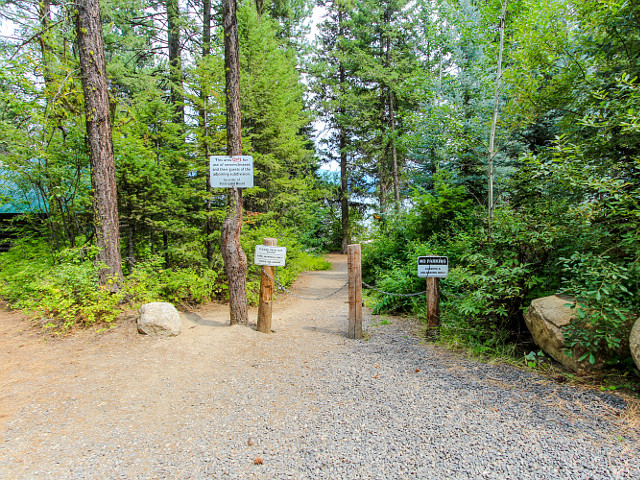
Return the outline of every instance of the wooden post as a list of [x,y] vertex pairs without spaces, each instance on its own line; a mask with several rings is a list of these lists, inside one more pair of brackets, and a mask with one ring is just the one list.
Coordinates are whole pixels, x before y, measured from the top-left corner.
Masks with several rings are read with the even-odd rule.
[[439,311],[440,296],[439,287],[439,278],[428,277],[426,280],[427,290],[426,288],[427,314],[427,337],[437,336],[440,324]]
[[348,255],[348,281],[349,313],[348,338],[355,339],[363,339],[362,322],[362,283],[361,260],[361,247],[359,243],[353,245],[348,245],[347,251]]
[[[271,333],[272,313],[272,298],[274,286],[273,278],[275,277],[275,268],[272,266],[262,266],[263,270],[261,274],[260,291],[257,325],[257,330],[263,333]],[[268,246],[277,246],[277,239],[271,238],[263,238],[263,245]]]

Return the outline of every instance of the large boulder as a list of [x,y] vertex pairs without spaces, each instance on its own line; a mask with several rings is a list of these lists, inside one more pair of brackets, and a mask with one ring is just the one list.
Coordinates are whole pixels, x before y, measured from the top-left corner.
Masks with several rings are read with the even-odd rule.
[[180,314],[172,304],[164,302],[151,302],[141,306],[137,322],[138,331],[143,334],[158,336],[177,336],[181,331],[182,324]]
[[640,370],[640,317],[635,323],[631,331],[630,338],[629,337],[631,355],[638,369]]
[[571,307],[575,302],[575,298],[564,296],[554,295],[533,300],[524,317],[527,326],[533,337],[534,341],[539,348],[570,371],[580,373],[601,368],[603,364],[602,360],[593,365],[586,360],[577,361],[584,352],[578,349],[572,350],[572,356],[568,355],[564,342],[565,340],[562,329],[576,319],[574,311]]

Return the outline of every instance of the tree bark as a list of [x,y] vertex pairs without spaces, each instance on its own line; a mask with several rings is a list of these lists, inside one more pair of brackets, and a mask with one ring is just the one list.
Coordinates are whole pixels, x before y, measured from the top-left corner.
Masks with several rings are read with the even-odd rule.
[[[242,223],[243,199],[242,190],[238,188],[230,188],[228,192],[228,201],[226,217],[223,222],[221,236],[221,249],[229,284],[230,324],[248,324],[248,313],[246,291],[247,260],[240,243],[240,238]],[[226,107],[227,151],[229,156],[240,155],[242,151],[241,138],[241,121],[239,75],[239,53],[237,19],[237,0],[223,0],[223,18],[225,53]]]
[[261,17],[264,11],[264,0],[255,0],[256,10],[258,17]]
[[43,74],[45,85],[45,87],[50,87],[52,81],[50,69],[51,59],[51,48],[47,40],[49,34],[48,30],[51,22],[50,0],[41,0],[39,4],[39,10],[41,33],[38,37],[41,51],[43,68]]
[[[379,186],[379,201],[381,214],[386,214],[387,195],[386,180],[388,167],[387,163],[388,157],[388,143],[384,149],[384,153],[381,152],[378,162]],[[383,132],[387,121],[387,101],[388,97],[385,91],[385,83],[383,78],[379,78],[379,87],[380,127]],[[380,57],[383,63],[383,67],[386,68],[386,58],[385,49],[386,43],[383,29],[381,28],[379,32],[379,43]],[[386,20],[386,10],[384,17]]]
[[347,254],[347,249],[350,242],[349,211],[348,198],[348,183],[347,160],[347,155],[345,150],[346,146],[346,134],[342,125],[339,132],[340,164],[340,172],[341,186],[340,190],[341,212],[341,227],[342,241],[341,250],[343,254]]
[[498,63],[497,68],[494,101],[489,144],[488,161],[488,215],[489,225],[493,224],[494,210],[494,168],[495,146],[495,140],[499,110],[499,101],[502,73],[502,62],[504,46],[505,16],[506,17],[507,0],[504,0],[502,7],[502,15],[500,21],[500,37]]
[[[392,169],[394,192],[394,197],[396,205],[396,211],[400,211],[400,194],[398,164],[397,149],[395,139],[395,132],[396,128],[395,119],[394,93],[390,85],[387,84],[388,104],[388,119],[391,132],[390,142],[392,158]],[[389,68],[391,64],[391,41],[390,36],[388,33],[385,37],[386,49],[385,59],[387,68]],[[386,8],[384,17],[385,25],[387,29],[390,27],[391,19],[391,8]]]
[[179,7],[178,0],[166,0],[168,38],[170,79],[171,102],[175,110],[176,121],[180,123],[184,123],[184,100],[182,92],[182,80],[183,80],[181,67],[180,44]]
[[[209,145],[208,101],[209,99],[205,86],[202,86],[202,91],[200,92],[201,102],[200,120],[201,124],[203,138],[202,145],[203,155],[207,173],[205,174],[206,190],[207,196],[205,206],[206,213],[205,232],[205,245],[207,262],[210,266],[213,261],[213,243],[211,238],[213,231],[213,222],[211,214],[212,209],[211,202],[211,190],[210,175],[208,174],[209,166],[209,158],[210,154]],[[211,53],[210,42],[211,44],[211,0],[203,0],[203,28],[202,32],[203,44],[202,57],[204,62]]]
[[394,95],[390,87],[388,92],[389,100],[389,117],[391,132],[391,137],[392,165],[393,173],[394,193],[396,205],[396,210],[399,211],[401,202],[399,180],[399,172],[397,150],[395,139],[396,124],[395,123]]
[[[346,114],[344,105],[345,99],[345,87],[346,77],[344,65],[340,59],[339,71],[340,93],[339,111],[340,115],[339,130],[340,179],[341,181],[340,195],[341,209],[341,231],[342,241],[341,250],[343,254],[347,254],[347,248],[350,243],[348,193],[348,174],[347,170],[346,137],[346,129],[343,123],[345,120]],[[343,22],[343,12],[339,9],[338,14],[339,39],[344,35]],[[337,8],[341,9],[344,7],[340,6]]]
[[112,133],[109,112],[109,100],[106,67],[99,0],[74,0],[77,11],[76,28],[83,89],[85,98],[85,107],[87,138],[89,147],[93,193],[93,210],[97,245],[99,249],[97,260],[106,266],[99,271],[99,280],[102,285],[110,285],[112,290],[116,290],[123,279],[121,260],[114,153],[112,139]]

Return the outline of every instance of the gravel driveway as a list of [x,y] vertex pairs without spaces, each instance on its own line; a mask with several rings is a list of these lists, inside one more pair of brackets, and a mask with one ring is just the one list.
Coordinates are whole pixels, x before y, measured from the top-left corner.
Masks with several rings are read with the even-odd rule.
[[[228,308],[214,304],[185,315],[182,335],[171,339],[153,339],[136,334],[132,320],[103,334],[88,333],[47,342],[6,313],[0,319],[0,479],[417,479],[640,479],[640,449],[637,421],[619,396],[555,383],[550,379],[508,366],[482,364],[421,342],[413,323],[393,318],[390,325],[378,325],[381,319],[365,312],[366,340],[356,341],[345,339],[347,308],[345,291],[320,303],[280,295],[274,305],[273,335],[263,335],[248,327],[227,327]],[[334,271],[304,274],[292,288],[304,296],[319,296],[345,284],[345,257],[333,255]]]

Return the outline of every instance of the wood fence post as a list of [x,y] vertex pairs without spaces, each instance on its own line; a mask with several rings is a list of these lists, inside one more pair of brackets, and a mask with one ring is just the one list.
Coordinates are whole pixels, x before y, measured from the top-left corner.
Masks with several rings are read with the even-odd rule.
[[427,312],[427,336],[437,336],[440,324],[440,313],[439,305],[440,301],[439,282],[439,278],[428,277],[426,280],[427,289],[426,290]]
[[[275,278],[275,268],[272,266],[263,266],[261,274],[260,289],[259,304],[257,322],[257,330],[263,333],[271,333],[272,313],[273,305],[272,300],[274,285],[273,278]],[[268,246],[277,246],[277,239],[271,238],[263,238],[263,245]]]
[[355,339],[363,339],[362,322],[362,283],[361,260],[361,248],[360,244],[355,244],[347,246],[348,260],[348,281],[349,313],[348,338]]

